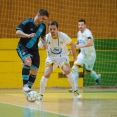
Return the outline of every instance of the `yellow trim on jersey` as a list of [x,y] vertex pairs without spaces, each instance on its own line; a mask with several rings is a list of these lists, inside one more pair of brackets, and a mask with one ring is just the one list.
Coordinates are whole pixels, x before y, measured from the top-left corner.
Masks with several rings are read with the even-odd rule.
[[64,66],[62,65],[69,64],[68,62],[67,62],[63,62],[61,66],[59,67],[62,68]]
[[49,66],[55,62],[49,62],[51,63],[46,63],[46,67]]
[[58,40],[58,47],[59,45],[59,38],[58,37],[55,39],[51,37],[52,41],[52,47],[54,45],[53,42],[53,40]]
[[74,62],[74,66],[75,65],[82,67],[83,67],[83,65],[76,62]]
[[70,45],[72,44],[72,41],[71,41],[67,44]]

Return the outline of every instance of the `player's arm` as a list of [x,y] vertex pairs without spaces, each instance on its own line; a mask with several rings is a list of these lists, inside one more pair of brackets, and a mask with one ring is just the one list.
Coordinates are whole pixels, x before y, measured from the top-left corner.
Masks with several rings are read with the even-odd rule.
[[25,33],[21,30],[16,30],[16,35],[20,37],[27,38],[31,38],[35,36],[36,34],[35,33],[27,34]]
[[[76,45],[80,43],[78,42],[79,41],[75,42],[74,46],[75,46],[76,49]],[[70,49],[69,54],[72,54],[72,51]]]
[[76,44],[75,47],[78,48],[88,47],[93,46],[94,42],[93,44],[93,39],[90,37],[88,37],[88,42],[85,44]]
[[77,58],[75,46],[73,43],[68,44],[71,46],[71,50],[73,55],[73,59],[74,61],[78,59]]
[[46,38],[44,37],[45,38],[41,38],[41,42],[44,48],[44,49],[48,49],[48,47],[46,42]]
[[[30,19],[28,19],[24,20],[24,21],[20,23],[16,29],[16,35],[23,38],[31,38],[35,36],[35,33],[28,34],[24,33],[27,28],[28,25],[28,20]],[[27,22],[27,23],[24,24],[25,20]]]
[[79,44],[78,40],[77,42],[75,42],[74,46],[75,44],[75,48],[77,44]]

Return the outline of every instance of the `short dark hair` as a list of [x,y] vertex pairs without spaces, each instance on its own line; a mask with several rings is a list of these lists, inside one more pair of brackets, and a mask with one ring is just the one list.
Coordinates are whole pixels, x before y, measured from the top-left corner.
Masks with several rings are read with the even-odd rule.
[[85,25],[86,23],[87,22],[83,19],[81,19],[77,22],[84,22]]
[[37,12],[42,16],[46,16],[49,17],[49,14],[47,10],[45,9],[41,9]]
[[52,25],[56,25],[57,29],[58,27],[58,22],[56,21],[50,21],[48,24],[48,26]]

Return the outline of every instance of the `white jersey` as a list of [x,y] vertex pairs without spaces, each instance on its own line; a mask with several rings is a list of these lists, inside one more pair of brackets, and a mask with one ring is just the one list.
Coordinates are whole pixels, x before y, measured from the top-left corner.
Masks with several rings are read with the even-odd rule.
[[[93,36],[90,30],[86,28],[83,33],[80,31],[77,33],[77,39],[79,43],[80,44],[84,44],[88,43],[88,39],[89,37],[94,40],[93,37]],[[93,46],[80,48],[82,54],[88,56],[93,55],[91,54],[95,54],[95,50],[94,45]]]
[[[57,39],[53,39],[51,35],[51,33],[48,33],[46,36],[46,42],[48,46],[47,53],[49,58],[50,57],[58,57],[56,58],[61,57],[68,56],[69,51],[68,50],[67,44],[70,44],[72,41],[70,37],[64,33],[62,32],[58,32],[58,38]],[[39,43],[38,45],[40,46],[42,44]]]

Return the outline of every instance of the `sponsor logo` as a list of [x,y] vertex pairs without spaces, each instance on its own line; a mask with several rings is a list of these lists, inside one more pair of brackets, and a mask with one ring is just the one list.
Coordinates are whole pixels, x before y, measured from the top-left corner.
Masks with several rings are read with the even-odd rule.
[[33,31],[33,28],[32,28],[29,30]]

